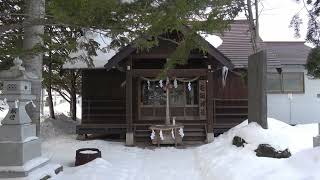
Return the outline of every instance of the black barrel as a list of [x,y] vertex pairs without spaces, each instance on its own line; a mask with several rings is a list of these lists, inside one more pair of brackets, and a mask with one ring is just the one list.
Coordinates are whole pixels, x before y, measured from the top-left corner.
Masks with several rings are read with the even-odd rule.
[[75,166],[79,166],[87,163],[97,158],[101,158],[102,157],[101,155],[101,151],[99,149],[93,148],[81,148],[83,149],[78,149],[76,152],[76,157]]

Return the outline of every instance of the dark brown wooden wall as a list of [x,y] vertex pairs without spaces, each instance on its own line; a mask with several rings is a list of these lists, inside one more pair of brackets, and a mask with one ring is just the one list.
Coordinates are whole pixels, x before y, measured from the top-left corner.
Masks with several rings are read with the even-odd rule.
[[82,94],[85,100],[86,99],[88,98],[93,99],[99,98],[110,99],[125,99],[125,86],[121,87],[120,88],[121,84],[125,82],[125,73],[117,70],[110,70],[108,73],[106,70],[102,69],[94,69],[90,70],[83,70],[82,81]]
[[222,86],[222,82],[221,71],[217,71],[214,75],[214,96],[215,98],[226,99],[247,99],[248,95],[247,85],[246,85],[245,81],[239,74],[235,74],[231,72],[229,72],[227,78],[225,87]]
[[108,72],[103,69],[97,69],[93,70],[83,70],[82,77],[82,123],[85,124],[89,123],[94,124],[125,124],[125,73],[121,72],[117,70],[112,70]]

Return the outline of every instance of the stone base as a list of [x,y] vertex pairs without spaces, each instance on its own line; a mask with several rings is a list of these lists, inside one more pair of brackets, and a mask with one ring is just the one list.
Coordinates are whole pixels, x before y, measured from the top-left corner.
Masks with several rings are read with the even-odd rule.
[[24,124],[22,125],[6,125],[0,126],[0,142],[3,141],[25,141],[29,139],[31,138],[29,137],[35,137],[36,135],[36,126],[33,124]]
[[319,135],[315,137],[313,137],[313,147],[319,147],[320,145],[320,135]]
[[134,146],[134,134],[132,133],[126,133],[126,146]]
[[0,178],[13,178],[26,177],[32,172],[39,168],[41,168],[47,165],[49,160],[49,159],[41,157],[39,157],[29,161],[23,165],[21,166],[0,166]]
[[41,147],[40,140],[36,137],[34,137],[24,142],[14,141],[0,141],[0,156],[1,154],[0,162],[0,166],[22,166],[28,162],[36,158],[41,156]]
[[206,143],[210,143],[214,141],[214,133],[207,133],[207,136]]

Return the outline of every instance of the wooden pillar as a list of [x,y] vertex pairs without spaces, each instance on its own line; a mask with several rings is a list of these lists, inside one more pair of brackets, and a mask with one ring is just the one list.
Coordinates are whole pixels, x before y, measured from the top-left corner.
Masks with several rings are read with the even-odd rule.
[[126,141],[126,145],[130,146],[134,145],[133,126],[133,110],[132,106],[133,102],[132,94],[133,90],[132,85],[133,76],[132,65],[132,58],[130,55],[128,62],[127,60],[126,75],[126,120],[127,126]]
[[213,111],[214,111],[213,103],[214,95],[214,74],[211,65],[208,65],[208,70],[207,77],[208,81],[207,90],[207,142],[209,143],[213,141],[214,137],[213,127],[214,117]]
[[266,129],[268,128],[267,119],[267,98],[266,87],[267,77],[266,79],[267,73],[267,58],[266,51],[261,51],[253,55],[249,56],[248,67],[248,121],[251,122],[256,122],[264,128]]

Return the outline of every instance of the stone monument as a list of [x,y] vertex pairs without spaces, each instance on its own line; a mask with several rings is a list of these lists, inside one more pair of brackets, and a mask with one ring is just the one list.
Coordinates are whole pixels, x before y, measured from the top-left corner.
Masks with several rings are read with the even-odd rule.
[[313,146],[316,147],[320,146],[320,122],[318,125],[318,135],[315,137],[313,137]]
[[0,72],[0,80],[3,81],[3,90],[1,95],[0,93],[0,97],[9,107],[9,111],[1,123],[0,130],[0,178],[4,178],[25,177],[29,175],[29,173],[48,164],[48,159],[41,157],[41,144],[40,140],[36,135],[36,125],[31,123],[32,122],[26,111],[25,106],[30,103],[37,97],[31,94],[31,81],[39,78],[32,73],[26,72],[24,67],[20,65],[23,63],[18,57],[14,61],[14,66],[7,70]]

